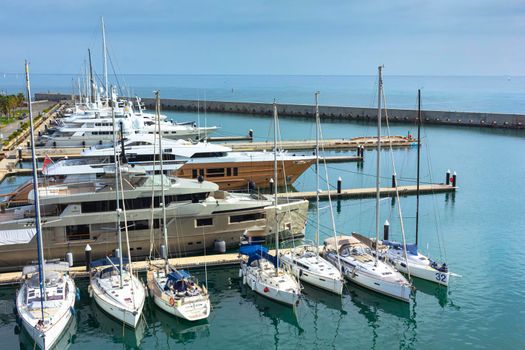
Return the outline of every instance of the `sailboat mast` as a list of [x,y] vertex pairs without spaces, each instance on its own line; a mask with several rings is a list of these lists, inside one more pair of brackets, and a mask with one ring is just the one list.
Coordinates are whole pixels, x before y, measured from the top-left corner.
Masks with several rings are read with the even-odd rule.
[[319,91],[315,92],[315,108],[316,130],[316,146],[315,150],[316,156],[316,205],[317,209],[316,211],[317,219],[317,223],[315,239],[316,249],[317,255],[319,255],[319,245],[320,221],[319,198],[320,181],[319,176],[319,134],[320,130],[319,109],[318,101]]
[[277,204],[278,196],[277,197],[278,189],[278,184],[277,155],[277,125],[278,121],[277,112],[277,106],[274,99],[273,107],[274,125],[274,206],[275,234],[275,238],[276,256],[277,262],[275,271],[277,276],[278,273],[279,265],[279,229],[277,208]]
[[[381,135],[381,109],[382,77],[382,66],[378,66],[378,100],[377,123],[377,151],[376,174],[376,246],[379,241],[380,219],[380,169]],[[376,251],[375,258],[375,264],[377,265],[378,258],[378,254]]]
[[92,67],[91,54],[90,49],[88,49],[89,65],[89,78],[91,86],[91,101],[89,102],[95,103],[96,98],[95,83],[94,83]]
[[105,26],[103,17],[101,17],[102,34],[103,48],[103,65],[104,73],[103,71],[105,82],[104,88],[105,92],[106,103],[107,105],[109,101],[108,84],[108,80],[107,59],[107,49],[106,45]]
[[119,281],[121,289],[123,286],[123,263],[122,240],[122,231],[120,221],[120,213],[121,215],[119,192],[120,187],[119,180],[119,169],[120,171],[119,161],[117,157],[117,129],[116,124],[115,113],[113,104],[112,103],[111,111],[113,126],[113,136],[115,171],[115,186],[116,208],[116,217],[117,221],[116,226],[118,234],[119,263],[119,269],[120,279]]
[[42,233],[42,229],[40,213],[37,167],[35,145],[33,119],[29,74],[29,68],[27,60],[25,61],[26,84],[29,114],[30,130],[30,135],[32,158],[32,167],[33,185],[36,225],[37,245],[39,280],[39,284],[41,296],[41,302],[42,320],[44,320],[44,309],[43,304],[46,299],[45,286],[44,256]]
[[160,161],[161,183],[161,195],[162,209],[163,221],[162,225],[164,242],[166,255],[165,257],[165,264],[166,270],[168,267],[168,241],[166,213],[165,198],[164,182],[163,161],[162,135],[160,120],[160,95],[159,91],[155,91],[156,99],[156,114],[158,126],[159,134],[159,149]]
[[418,112],[417,116],[418,124],[418,130],[417,137],[418,141],[417,156],[417,174],[416,197],[416,212],[415,243],[417,247],[418,245],[419,223],[419,213],[420,191],[420,167],[421,137],[421,92],[418,88]]

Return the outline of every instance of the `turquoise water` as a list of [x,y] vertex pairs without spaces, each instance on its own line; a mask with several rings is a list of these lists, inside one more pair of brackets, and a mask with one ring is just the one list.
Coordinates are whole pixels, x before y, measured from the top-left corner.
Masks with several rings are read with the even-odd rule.
[[[349,284],[342,299],[308,287],[304,292],[305,298],[295,311],[257,296],[240,286],[237,268],[210,269],[207,274],[214,307],[207,324],[189,325],[169,317],[148,303],[144,328],[136,333],[126,329],[122,336],[122,326],[106,317],[90,301],[85,291],[86,281],[77,282],[83,291],[78,308],[77,332],[70,349],[104,348],[109,349],[135,348],[154,349],[186,348],[191,349],[244,349],[249,347],[291,349],[337,348],[412,349],[451,349],[466,348],[489,349],[513,349],[525,347],[525,270],[521,268],[525,255],[521,242],[525,225],[525,187],[523,180],[525,173],[525,133],[520,131],[440,126],[424,127],[422,170],[422,182],[443,182],[447,169],[457,172],[459,190],[454,194],[421,197],[421,249],[435,258],[446,258],[451,270],[463,277],[453,278],[448,290],[422,281],[415,281],[417,291],[409,306]],[[370,199],[333,201],[337,230],[344,233],[355,231],[367,234],[374,233],[374,201]],[[243,134],[252,127],[258,140],[271,139],[271,118],[238,115],[206,114],[206,124],[222,126],[221,135]],[[343,179],[343,187],[370,187],[374,185],[375,151],[365,151],[365,161],[362,167],[355,163],[328,165],[329,181],[333,186],[339,176]],[[20,337],[14,334],[13,298],[16,288],[0,288],[0,338],[8,348],[17,348]],[[325,121],[323,125],[324,138],[375,135],[375,125]],[[313,139],[315,130],[311,120],[281,117],[280,126],[283,139]],[[414,183],[416,148],[393,150],[399,182],[403,184]],[[381,221],[390,220],[392,236],[399,238],[399,218],[390,198],[381,201]],[[411,241],[414,236],[415,197],[401,198],[407,237]],[[312,167],[293,185],[296,190],[314,190],[315,179]],[[383,184],[391,184],[392,165],[389,152],[385,150],[382,154]],[[328,202],[322,202],[322,233],[325,238],[331,234]],[[391,134],[416,134],[415,126],[395,124],[390,130]],[[197,120],[196,114],[169,112],[170,117],[177,120]],[[311,205],[307,236],[311,237],[315,223],[315,205]],[[390,101],[389,86],[385,81],[385,92]],[[197,273],[204,279],[203,270]],[[204,124],[204,113],[199,118]]]

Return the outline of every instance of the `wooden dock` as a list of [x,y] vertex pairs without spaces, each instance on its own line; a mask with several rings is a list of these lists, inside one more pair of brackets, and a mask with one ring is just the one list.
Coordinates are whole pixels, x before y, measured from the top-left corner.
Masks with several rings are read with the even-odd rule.
[[[238,253],[226,253],[224,254],[217,254],[202,256],[198,256],[175,258],[169,260],[170,264],[178,268],[198,268],[218,266],[227,266],[238,265],[240,262],[240,258]],[[19,284],[22,277],[22,272],[6,272],[4,273],[0,273],[0,286]],[[86,271],[85,266],[74,266],[69,270],[73,278],[88,278],[90,273]],[[139,272],[143,272],[147,271],[149,265],[148,261],[137,261],[132,263],[133,270]],[[157,260],[152,262],[153,264],[160,265],[164,264],[163,260]],[[275,254],[275,250],[271,250],[270,253]],[[281,251],[285,251],[288,249],[281,249]]]
[[[345,139],[329,139],[320,141],[320,149],[329,150],[354,150],[361,146],[368,148],[375,148],[377,144],[377,138],[373,137],[355,137],[357,138]],[[266,142],[234,143],[223,144],[237,151],[269,151],[273,150],[273,141],[268,141]],[[397,136],[385,137],[387,136],[381,138],[381,143],[382,147],[386,148],[391,146],[395,148],[405,147],[409,147],[417,145],[417,140],[413,138],[409,138],[402,136]],[[315,149],[316,145],[316,140],[294,140],[292,141],[283,141],[279,142],[279,148],[290,151],[297,150],[308,150]]]
[[[339,194],[337,190],[327,191],[321,191],[319,194],[320,199],[324,200],[328,198],[329,193],[332,199],[351,198],[360,198],[375,197],[377,192],[375,187],[371,188],[342,189]],[[453,192],[458,188],[451,185],[441,184],[428,184],[426,185],[420,185],[420,194],[431,194],[440,193]],[[309,192],[299,192],[279,193],[278,196],[296,199],[316,199],[316,191],[311,191]],[[409,186],[398,186],[399,196],[416,195],[417,185],[411,185]],[[380,190],[380,196],[385,197],[391,197],[396,195],[396,188],[392,187],[382,187]]]

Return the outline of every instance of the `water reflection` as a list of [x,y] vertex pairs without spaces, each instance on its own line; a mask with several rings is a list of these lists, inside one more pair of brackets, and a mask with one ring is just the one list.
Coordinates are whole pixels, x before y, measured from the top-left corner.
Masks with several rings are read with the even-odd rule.
[[169,348],[169,339],[174,339],[176,344],[189,344],[198,339],[206,338],[210,336],[210,333],[208,320],[204,320],[192,322],[187,321],[167,313],[155,306],[152,300],[148,298],[146,312],[146,318],[149,324],[154,337],[157,335],[156,333],[159,328],[166,337],[166,344],[162,347]]
[[126,349],[140,349],[141,343],[146,333],[147,325],[143,318],[140,320],[135,329],[127,326],[123,323],[110,316],[101,309],[95,302],[91,302],[90,309],[91,313],[87,315],[87,320],[84,321],[86,325],[91,329],[100,331],[110,337],[113,343],[123,344]]

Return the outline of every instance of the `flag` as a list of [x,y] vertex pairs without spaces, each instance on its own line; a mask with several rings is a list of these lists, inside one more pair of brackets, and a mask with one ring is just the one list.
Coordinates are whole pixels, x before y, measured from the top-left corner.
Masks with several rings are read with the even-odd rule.
[[45,157],[42,168],[42,173],[45,173],[46,167],[50,164],[54,164],[54,163],[51,158],[47,155],[45,155]]

